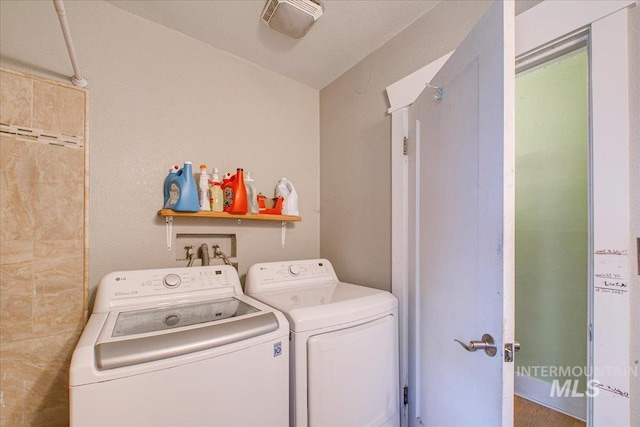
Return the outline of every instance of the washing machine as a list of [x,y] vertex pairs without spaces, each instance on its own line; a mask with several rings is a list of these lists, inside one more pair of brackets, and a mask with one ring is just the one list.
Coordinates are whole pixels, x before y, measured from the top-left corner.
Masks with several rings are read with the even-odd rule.
[[398,357],[398,301],[390,292],[340,282],[330,262],[325,259],[263,263],[252,265],[247,274],[245,289],[247,294],[283,312],[287,318],[291,329],[290,340],[290,427],[398,426],[400,422],[399,364]]
[[73,354],[70,367],[70,426],[155,426],[282,426],[288,423],[289,326],[286,318],[273,308],[243,294],[238,275],[233,266],[216,266],[114,272],[105,276],[99,284],[94,309]]

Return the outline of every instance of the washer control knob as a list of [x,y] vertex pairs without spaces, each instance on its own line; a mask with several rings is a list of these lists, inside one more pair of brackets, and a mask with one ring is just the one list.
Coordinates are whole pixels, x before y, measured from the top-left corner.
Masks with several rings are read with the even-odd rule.
[[293,276],[297,276],[300,274],[300,270],[299,266],[295,265],[290,265],[288,268],[289,273]]
[[174,288],[178,287],[181,283],[181,279],[179,275],[175,274],[167,274],[163,279],[163,283],[165,287],[170,288]]

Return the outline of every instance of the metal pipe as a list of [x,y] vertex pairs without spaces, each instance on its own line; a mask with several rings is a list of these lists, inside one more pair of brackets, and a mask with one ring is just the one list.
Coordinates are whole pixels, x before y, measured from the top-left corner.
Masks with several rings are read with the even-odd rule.
[[228,265],[232,265],[232,264],[227,255],[223,252],[221,250],[219,245],[213,245],[214,253],[214,258],[222,258],[225,264]]
[[54,5],[59,18],[60,23],[70,58],[74,73],[74,75],[70,78],[73,85],[84,88],[88,86],[87,80],[81,76],[79,69],[73,44],[70,33],[70,30],[67,22],[65,6],[62,0],[53,0]]
[[205,243],[203,243],[200,248],[202,264],[200,265],[205,266],[209,266],[210,264],[210,258],[209,254],[208,245]]
[[194,260],[193,245],[187,245],[189,246],[185,246],[186,252],[186,257],[188,261],[188,263],[187,267],[192,267]]

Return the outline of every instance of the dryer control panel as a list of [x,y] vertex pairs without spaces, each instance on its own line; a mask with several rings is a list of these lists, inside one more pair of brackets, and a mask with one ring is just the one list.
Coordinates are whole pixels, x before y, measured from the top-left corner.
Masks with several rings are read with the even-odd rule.
[[252,266],[247,273],[246,286],[246,293],[259,293],[263,291],[302,285],[331,282],[337,282],[338,278],[330,262],[325,259],[315,259],[311,260],[291,261],[282,262],[260,263]]

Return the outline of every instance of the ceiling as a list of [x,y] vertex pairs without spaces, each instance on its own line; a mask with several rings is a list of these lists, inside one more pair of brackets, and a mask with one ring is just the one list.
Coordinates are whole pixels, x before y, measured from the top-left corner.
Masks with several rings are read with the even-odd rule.
[[110,0],[110,4],[177,31],[248,61],[317,89],[322,89],[436,5],[439,1],[415,0],[363,0],[359,1],[339,0],[324,0],[325,13],[311,28],[304,38],[296,40],[272,30],[259,20],[267,0],[226,0],[192,1],[176,0],[167,1],[145,0]]

